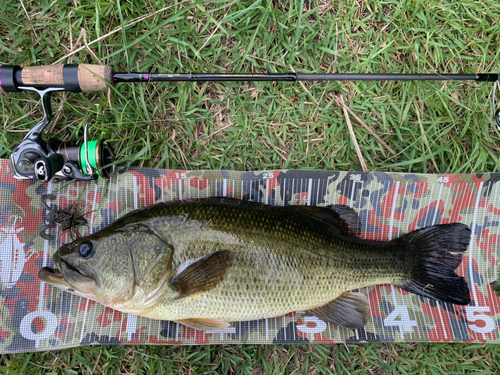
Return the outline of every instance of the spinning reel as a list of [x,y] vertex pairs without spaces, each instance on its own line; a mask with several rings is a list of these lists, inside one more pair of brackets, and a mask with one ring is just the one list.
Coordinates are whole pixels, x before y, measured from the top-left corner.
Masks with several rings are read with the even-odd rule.
[[[43,182],[48,182],[53,178],[65,180],[92,181],[101,178],[108,179],[114,170],[113,161],[113,153],[109,145],[104,140],[92,141],[87,141],[87,130],[85,126],[84,140],[75,143],[69,142],[62,142],[56,139],[43,140],[42,132],[52,119],[52,112],[50,100],[52,93],[66,90],[76,92],[81,91],[78,74],[79,66],[66,65],[64,69],[60,69],[64,79],[60,85],[44,83],[42,78],[57,77],[57,72],[53,72],[48,69],[41,71],[32,71],[29,78],[25,69],[15,66],[2,65],[0,69],[0,91],[15,92],[23,90],[36,92],[40,95],[44,116],[28,133],[10,156],[9,165],[11,172],[15,178],[37,180]],[[75,80],[76,75],[76,85],[70,83]]]

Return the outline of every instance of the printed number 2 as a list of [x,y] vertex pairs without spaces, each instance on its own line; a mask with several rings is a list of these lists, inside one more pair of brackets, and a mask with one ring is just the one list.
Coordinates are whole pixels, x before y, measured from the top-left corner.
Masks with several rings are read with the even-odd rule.
[[466,314],[468,322],[472,323],[480,321],[484,322],[484,326],[482,323],[480,328],[477,324],[469,325],[469,327],[472,331],[483,334],[491,332],[495,328],[495,324],[493,319],[489,316],[482,314],[478,313],[490,312],[490,308],[487,306],[479,307],[481,306],[466,306]]
[[[399,332],[411,332],[417,324],[416,320],[411,320],[409,316],[408,309],[407,305],[397,305],[394,309],[384,320],[384,326],[395,326],[399,327]],[[401,319],[396,320],[397,316]]]
[[274,176],[275,175],[271,172],[267,173],[266,171],[264,174],[263,172],[263,179],[272,179]]

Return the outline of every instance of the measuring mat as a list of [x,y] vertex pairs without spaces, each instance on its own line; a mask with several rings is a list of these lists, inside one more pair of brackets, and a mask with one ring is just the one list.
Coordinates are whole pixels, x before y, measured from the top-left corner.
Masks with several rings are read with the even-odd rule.
[[[369,173],[300,170],[245,172],[225,171],[179,171],[137,168],[117,170],[110,181],[101,180],[96,183],[34,183],[27,180],[17,180],[12,177],[5,159],[0,164],[0,353],[39,351],[95,344],[169,344],[176,345],[209,344],[271,344],[389,342],[458,342],[499,343],[500,301],[488,283],[497,279],[498,248],[500,225],[500,174],[438,175],[373,172]],[[468,279],[472,302],[466,307],[426,299],[389,285],[381,285],[360,290],[369,298],[371,317],[364,329],[354,330],[336,326],[303,312],[295,312],[280,317],[247,322],[233,322],[229,328],[218,331],[200,331],[167,321],[157,321],[115,311],[100,304],[43,284],[37,277],[40,268],[53,265],[51,256],[61,244],[70,241],[69,232],[60,233],[53,229],[54,240],[49,241],[40,237],[39,232],[45,226],[46,210],[42,209],[41,196],[54,193],[56,199],[47,203],[57,209],[64,209],[73,204],[85,213],[89,226],[78,227],[82,235],[97,231],[131,210],[163,201],[218,196],[224,196],[276,205],[318,205],[341,204],[350,206],[358,212],[362,223],[361,237],[385,241],[426,226],[456,222],[467,224],[472,232],[470,247],[456,273]]]

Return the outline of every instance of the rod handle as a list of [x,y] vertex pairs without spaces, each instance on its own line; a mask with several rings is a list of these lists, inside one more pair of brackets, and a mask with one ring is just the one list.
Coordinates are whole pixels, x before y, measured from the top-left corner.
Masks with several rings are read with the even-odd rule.
[[20,66],[4,65],[0,65],[0,93],[21,91],[20,87],[24,86],[38,88],[62,88],[67,91],[78,92],[106,91],[107,87],[113,85],[113,68],[108,66],[101,65],[81,64],[79,65],[69,64],[54,65],[30,67],[21,68]]

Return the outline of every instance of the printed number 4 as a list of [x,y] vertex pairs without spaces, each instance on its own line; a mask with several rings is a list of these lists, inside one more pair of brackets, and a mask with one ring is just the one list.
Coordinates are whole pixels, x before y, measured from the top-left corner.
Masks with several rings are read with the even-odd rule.
[[[384,323],[385,326],[395,326],[399,327],[399,332],[411,332],[417,324],[416,320],[411,320],[409,316],[408,309],[407,305],[397,305],[391,313],[385,318]],[[400,319],[396,320],[399,316]]]
[[479,313],[490,312],[490,308],[487,306],[466,306],[466,314],[468,322],[472,323],[480,321],[485,322],[479,326],[475,324],[468,326],[472,331],[483,334],[488,333],[494,330],[495,326],[494,320],[489,316]]
[[437,180],[438,182],[443,183],[448,183],[449,181],[449,177],[439,177]]

